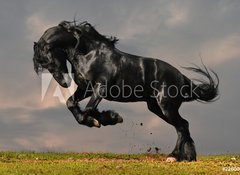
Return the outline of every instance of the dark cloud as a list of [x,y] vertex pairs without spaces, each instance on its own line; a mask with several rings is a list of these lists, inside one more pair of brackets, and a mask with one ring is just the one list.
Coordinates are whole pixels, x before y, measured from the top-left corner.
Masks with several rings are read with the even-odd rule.
[[240,2],[236,0],[222,1],[215,0],[209,1],[197,1],[183,0],[179,1],[157,0],[146,1],[142,0],[128,1],[96,0],[80,1],[76,0],[66,1],[61,0],[57,1],[34,1],[24,0],[20,1],[8,1],[1,3],[0,10],[0,83],[0,101],[2,106],[0,110],[0,149],[5,150],[11,149],[16,150],[29,149],[36,150],[89,151],[135,152],[144,151],[151,145],[158,146],[165,152],[171,151],[175,143],[176,137],[174,128],[160,120],[157,116],[148,111],[145,103],[125,104],[104,101],[100,106],[100,110],[114,109],[124,117],[124,123],[120,125],[93,129],[78,125],[74,118],[63,104],[48,108],[39,106],[41,89],[40,88],[40,79],[34,74],[32,63],[32,49],[33,41],[37,40],[44,31],[46,26],[56,24],[62,20],[72,20],[76,12],[78,19],[90,21],[102,34],[115,35],[121,39],[117,47],[124,51],[136,54],[161,58],[180,68],[189,62],[200,63],[199,53],[203,54],[203,59],[219,74],[221,98],[215,103],[204,105],[196,102],[184,104],[181,110],[182,116],[189,120],[192,134],[195,140],[198,151],[202,153],[214,153],[239,152],[240,143],[238,139],[239,130],[238,125],[240,121],[238,108],[240,82],[238,74],[240,54],[236,48],[240,43],[239,37],[240,33]]

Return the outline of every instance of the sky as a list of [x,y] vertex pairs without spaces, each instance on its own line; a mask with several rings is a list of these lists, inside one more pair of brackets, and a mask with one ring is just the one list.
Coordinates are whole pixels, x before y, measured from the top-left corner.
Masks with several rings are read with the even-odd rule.
[[[240,122],[239,101],[240,78],[239,74],[240,60],[240,0],[234,0],[147,0],[86,0],[70,0],[66,1],[60,0],[34,0],[10,1],[2,0],[0,8],[0,137],[0,151],[12,150],[51,151],[101,152],[130,153],[146,152],[149,147],[158,147],[162,153],[171,152],[175,145],[177,136],[174,128],[152,113],[148,111],[145,103],[123,103],[111,102],[103,100],[99,106],[100,110],[112,109],[121,114],[124,120],[122,124],[98,128],[90,128],[78,124],[64,103],[60,102],[58,98],[54,97],[52,92],[56,89],[56,82],[52,81],[51,86],[47,91],[45,98],[41,101],[41,80],[34,71],[32,62],[33,52],[33,42],[38,40],[45,30],[63,20],[73,20],[75,13],[78,20],[91,22],[101,34],[117,36],[120,40],[116,48],[129,53],[161,59],[173,65],[186,75],[192,78],[198,76],[184,70],[180,66],[188,66],[192,63],[201,64],[201,57],[206,65],[218,73],[220,80],[220,99],[214,103],[204,104],[196,102],[184,103],[180,110],[181,115],[189,121],[191,134],[195,142],[198,154],[240,153],[239,126]],[[65,97],[70,96],[69,92],[64,90]],[[81,105],[86,105],[86,99]]]

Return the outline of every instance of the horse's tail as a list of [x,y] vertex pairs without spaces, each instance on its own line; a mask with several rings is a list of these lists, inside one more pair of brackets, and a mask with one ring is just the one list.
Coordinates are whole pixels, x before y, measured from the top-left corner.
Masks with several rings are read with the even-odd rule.
[[[200,102],[212,102],[217,100],[219,95],[219,91],[218,89],[219,83],[219,79],[217,74],[212,70],[209,70],[211,71],[211,74],[210,73],[209,71],[204,64],[203,63],[203,68],[199,68],[201,67],[195,65],[195,67],[184,67],[185,69],[198,73],[202,75],[208,79],[208,81],[203,80],[199,79],[193,79],[198,82],[200,83],[194,84],[192,80],[191,80],[185,76],[184,77],[185,85],[189,86],[191,88],[187,88],[187,96],[184,97],[184,101],[189,101],[196,100]],[[212,77],[214,76],[210,75],[213,74],[216,77],[214,78]]]

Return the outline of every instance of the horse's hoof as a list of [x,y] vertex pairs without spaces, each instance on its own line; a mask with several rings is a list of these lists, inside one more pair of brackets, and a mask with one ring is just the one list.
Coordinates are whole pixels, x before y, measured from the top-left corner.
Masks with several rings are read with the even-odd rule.
[[117,118],[117,123],[123,123],[123,119],[119,114]]
[[167,157],[166,162],[170,163],[177,162],[177,159],[174,157]]
[[114,112],[115,111],[108,110],[110,111],[103,111],[99,117],[95,117],[103,126],[112,125],[116,125],[118,123],[123,123],[123,119],[119,114]]
[[110,113],[111,120],[116,122],[116,124],[119,123],[123,123],[123,118],[117,113],[113,111],[109,111]]
[[80,124],[85,125],[89,127],[95,127],[100,128],[101,126],[100,122],[94,118],[90,117],[89,117],[83,121],[79,122]]
[[101,125],[98,120],[94,119],[93,120],[93,126],[99,128],[101,127]]

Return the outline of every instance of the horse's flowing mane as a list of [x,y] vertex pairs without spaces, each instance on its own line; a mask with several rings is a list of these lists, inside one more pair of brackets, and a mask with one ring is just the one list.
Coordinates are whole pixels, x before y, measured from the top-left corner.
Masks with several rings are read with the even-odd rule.
[[93,36],[88,36],[88,34],[86,34],[86,37],[90,37],[94,36],[94,38],[100,40],[100,41],[104,41],[112,46],[115,46],[119,40],[117,37],[113,36],[108,36],[100,34],[95,28],[95,27],[91,25],[91,24],[86,21],[77,23],[77,21],[76,20],[72,21],[62,21],[59,25],[69,30],[81,30],[82,33],[83,31],[83,36],[86,32],[88,27],[89,28],[91,29],[91,35]]

